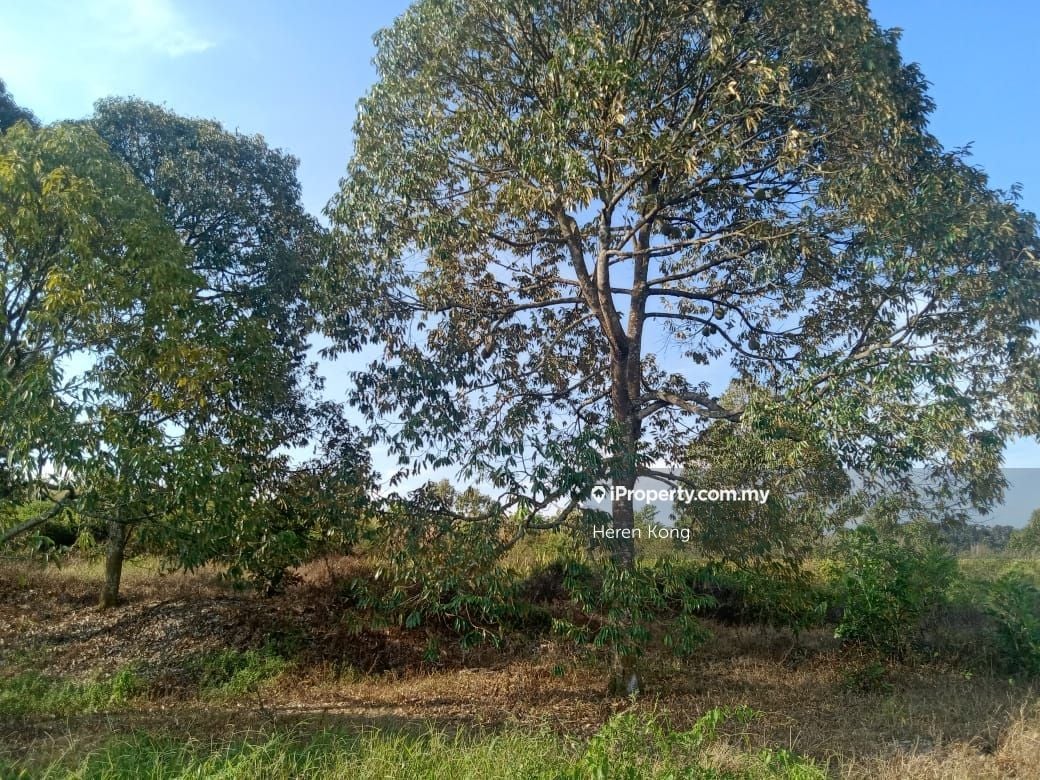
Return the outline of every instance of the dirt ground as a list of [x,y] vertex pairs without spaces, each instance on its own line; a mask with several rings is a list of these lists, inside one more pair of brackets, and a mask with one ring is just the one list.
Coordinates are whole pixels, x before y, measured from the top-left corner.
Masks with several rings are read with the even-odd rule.
[[[212,733],[275,722],[318,728],[329,726],[457,727],[548,726],[576,736],[588,735],[628,702],[605,696],[602,660],[551,641],[512,639],[499,648],[484,646],[466,651],[448,642],[436,663],[423,660],[429,637],[422,632],[395,629],[357,631],[345,619],[334,595],[335,571],[314,566],[287,594],[269,599],[231,589],[210,572],[160,575],[151,567],[129,567],[125,581],[126,605],[104,612],[95,607],[98,574],[88,567],[42,569],[0,562],[0,676],[32,669],[49,675],[88,679],[133,665],[149,684],[141,705],[111,713],[0,721],[0,749],[56,752],[78,748],[130,728]],[[708,624],[714,635],[695,660],[679,663],[662,652],[649,652],[645,660],[647,694],[636,705],[663,713],[676,728],[689,724],[710,708],[746,705],[761,713],[739,737],[743,744],[783,747],[826,763],[837,777],[1040,777],[1040,700],[1034,688],[1019,681],[971,673],[935,662],[891,666],[880,685],[864,688],[854,684],[866,661],[843,649],[823,630],[798,636],[763,628]],[[199,701],[185,673],[194,658],[222,649],[252,650],[273,645],[291,649],[289,668],[274,683],[235,700]]]

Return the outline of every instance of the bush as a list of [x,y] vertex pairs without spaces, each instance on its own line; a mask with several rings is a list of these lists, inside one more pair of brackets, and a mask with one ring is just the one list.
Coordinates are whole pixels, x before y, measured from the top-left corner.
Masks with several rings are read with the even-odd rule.
[[1020,573],[1012,571],[987,585],[984,606],[985,610],[995,621],[995,639],[1002,662],[1008,671],[1040,677],[1040,589]]
[[763,623],[780,628],[789,628],[796,632],[822,623],[826,615],[828,596],[817,584],[812,572],[798,565],[784,565],[781,561],[774,564],[747,568],[713,563],[705,568],[703,575],[704,586],[718,601],[717,617],[722,620],[743,623]]
[[370,575],[354,578],[347,583],[349,597],[359,614],[360,623],[376,627],[395,625],[408,629],[424,628],[455,633],[465,648],[483,642],[500,643],[503,628],[534,630],[550,628],[549,613],[525,597],[521,574],[503,563],[515,526],[494,504],[472,489],[459,494],[446,483],[432,483],[412,493],[407,499],[393,498],[385,500],[369,534],[368,549],[373,569]]
[[[444,568],[418,557],[413,563],[403,564],[401,560],[379,561],[371,574],[351,578],[345,584],[345,594],[354,610],[357,625],[377,629],[395,625],[410,630],[422,630],[453,633],[464,648],[487,642],[500,644],[504,629],[549,629],[550,617],[529,589],[538,587],[538,582],[521,582],[517,573],[494,564],[478,571]],[[437,653],[431,653],[429,660],[433,660]],[[424,562],[430,567],[423,571]]]
[[910,650],[922,616],[928,611],[943,603],[947,589],[956,571],[956,563],[923,528],[911,526],[883,535],[871,526],[862,525],[846,533],[836,546],[832,569],[835,594],[842,608],[841,618],[835,632],[838,638],[862,643],[884,654],[904,655]]
[[616,657],[636,657],[656,635],[677,657],[689,657],[710,637],[696,615],[716,605],[714,598],[703,592],[696,569],[665,560],[652,567],[629,569],[608,562],[594,568],[574,561],[567,565],[564,586],[570,598],[585,615],[587,622],[582,627],[563,620],[556,621],[556,630],[569,638],[611,650]]

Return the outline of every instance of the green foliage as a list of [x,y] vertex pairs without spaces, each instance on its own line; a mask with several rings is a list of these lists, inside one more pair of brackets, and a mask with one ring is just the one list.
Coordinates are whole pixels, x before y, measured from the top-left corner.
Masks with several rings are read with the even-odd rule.
[[199,657],[192,663],[192,670],[198,681],[199,688],[203,694],[223,698],[233,698],[254,692],[274,682],[288,668],[288,662],[269,647],[258,650],[240,651],[225,649]]
[[587,622],[584,626],[561,620],[554,625],[557,633],[610,651],[617,657],[633,657],[639,655],[647,643],[658,637],[677,657],[691,657],[710,635],[696,616],[716,604],[714,598],[700,590],[696,575],[687,567],[665,559],[652,567],[629,568],[606,561],[591,567],[575,562],[567,562],[563,584],[569,596],[584,614]]
[[[715,421],[699,435],[686,454],[684,479],[698,487],[758,487],[770,490],[767,502],[695,502],[678,505],[677,523],[692,529],[696,546],[709,560],[734,564],[744,569],[797,568],[814,550],[826,533],[842,527],[858,509],[848,476],[812,415],[768,404],[756,414],[748,414],[738,423]],[[731,386],[723,399],[746,406],[765,391],[738,383]]]
[[[631,570],[607,561],[590,562],[576,553],[573,539],[561,534],[526,542],[523,553],[510,546],[516,522],[500,512],[491,502],[469,491],[458,494],[443,483],[418,490],[407,499],[388,500],[366,533],[365,546],[375,570],[348,583],[351,600],[362,621],[372,624],[391,623],[410,629],[445,629],[459,636],[464,645],[501,639],[504,630],[542,631],[552,626],[557,635],[618,654],[635,654],[656,637],[680,656],[689,657],[708,635],[696,617],[715,603],[712,597],[703,593],[694,569],[667,559]],[[573,606],[582,616],[549,616]]]
[[645,778],[700,778],[707,780],[726,777],[799,778],[822,780],[824,772],[812,763],[784,750],[765,750],[758,753],[745,755],[741,771],[723,773],[714,768],[700,753],[720,740],[720,730],[727,727],[743,728],[759,714],[747,707],[709,709],[688,731],[670,731],[656,716],[629,711],[614,715],[590,740],[581,758],[561,776],[578,780],[588,778],[623,778],[629,780]]
[[85,681],[68,680],[33,672],[26,672],[10,677],[0,678],[0,714],[9,717],[23,717],[37,715],[67,716],[85,712],[99,712],[119,708],[127,704],[143,690],[143,684],[136,672],[131,668],[123,668],[110,677],[102,677]]
[[[184,269],[194,275],[190,303],[167,320],[167,339],[113,367],[122,371],[123,425],[137,435],[138,451],[120,459],[109,492],[109,511],[118,511],[125,521],[145,523],[139,542],[189,568],[214,560],[227,564],[233,576],[252,577],[272,591],[283,588],[286,570],[307,557],[323,537],[335,549],[349,548],[359,500],[370,487],[368,458],[337,405],[316,398],[322,382],[307,360],[307,339],[315,324],[305,294],[306,279],[323,260],[321,227],[303,209],[295,159],[268,146],[262,137],[227,131],[218,122],[185,118],[142,100],[99,100],[90,124],[146,190],[182,245]],[[288,448],[318,443],[320,458],[295,469],[285,453]],[[166,343],[178,368],[171,376],[153,368]],[[162,469],[139,467],[156,461],[152,447],[165,456]],[[141,434],[158,431],[159,441],[141,440]],[[164,452],[173,440],[176,453]]]
[[717,614],[722,618],[742,622],[758,622],[799,631],[823,623],[831,594],[818,583],[815,573],[803,566],[778,565],[747,568],[728,565],[708,564],[700,575],[705,591],[714,595],[718,604]]
[[679,764],[690,754],[716,741],[718,728],[731,718],[744,725],[756,716],[748,707],[730,711],[718,708],[705,713],[687,732],[670,732],[657,718],[630,711],[617,713],[592,736],[580,760],[567,776],[576,780],[580,778],[626,778],[630,780],[651,776],[657,771]]
[[[0,469],[4,497],[12,485],[31,484],[41,462],[76,482],[75,508],[91,516],[137,529],[134,542],[189,569],[213,560],[225,563],[233,576],[252,577],[272,591],[284,586],[286,571],[322,546],[349,551],[372,480],[368,454],[338,405],[317,398],[322,383],[306,353],[315,318],[305,299],[307,279],[324,259],[323,230],[303,209],[294,158],[269,148],[261,137],[228,132],[215,122],[187,119],[141,100],[101,100],[90,123],[34,129],[23,123],[6,132],[0,142],[0,252],[5,309],[0,315],[0,438],[6,443]],[[315,444],[320,456],[295,469],[286,451]],[[87,369],[63,374],[63,358],[82,351]]]
[[[362,538],[373,510],[369,503],[376,476],[372,472],[368,453],[351,430],[340,440],[327,443],[322,457],[294,466],[277,461],[264,473],[253,472],[264,479],[244,507],[221,522],[206,524],[206,516],[196,518],[189,528],[197,537],[182,532],[176,538],[181,547],[179,557],[182,562],[216,561],[225,565],[228,576],[252,581],[268,595],[283,591],[292,579],[289,569],[319,555],[349,554]],[[168,536],[161,535],[158,543],[168,542]]]
[[562,561],[571,560],[582,557],[587,546],[587,541],[571,531],[563,530],[554,530],[526,534],[509,549],[503,558],[504,564],[525,572],[530,572]]
[[1026,554],[1040,554],[1040,509],[1036,509],[1031,515],[1029,521],[1025,527],[1014,532],[1008,545],[1009,551]]
[[[162,220],[148,194],[110,153],[97,135],[88,129],[61,124],[37,130],[22,122],[0,135],[0,278],[5,292],[0,324],[0,439],[5,442],[2,469],[12,483],[35,486],[41,463],[47,462],[59,476],[71,470],[85,484],[102,471],[129,434],[111,399],[120,392],[113,383],[139,375],[131,370],[120,378],[112,371],[117,364],[127,370],[129,356],[146,357],[157,371],[173,369],[167,360],[180,360],[177,369],[184,370],[175,311],[189,303],[195,277],[185,268],[177,237]],[[62,364],[63,359],[78,352],[87,352],[94,362],[86,371],[68,372]]]
[[458,635],[464,645],[500,640],[502,627],[534,626],[548,622],[543,612],[522,599],[519,575],[501,564],[513,523],[489,499],[470,489],[459,494],[445,482],[425,486],[407,497],[384,500],[367,533],[367,544],[376,564],[372,576],[355,578],[349,585],[351,598],[371,623],[389,621],[413,630],[423,626],[445,629]]
[[[1000,493],[996,474],[1004,441],[1035,426],[1040,349],[1033,332],[1040,315],[1040,264],[1036,221],[957,152],[946,152],[926,128],[932,105],[921,71],[900,58],[897,32],[880,28],[863,2],[800,0],[698,3],[616,0],[505,4],[452,0],[419,0],[377,37],[377,82],[359,105],[353,159],[328,213],[335,226],[336,255],[317,285],[333,353],[379,345],[383,355],[357,374],[355,400],[379,439],[410,469],[451,464],[537,505],[587,498],[596,479],[627,486],[657,463],[680,463],[694,438],[711,420],[757,424],[794,417],[792,452],[825,449],[835,462],[892,478],[933,463],[977,504],[990,505]],[[706,363],[771,391],[767,398],[718,398],[703,381]],[[774,529],[795,525],[773,506],[753,519]],[[630,504],[619,501],[617,522],[629,521]],[[794,548],[804,542],[793,529],[781,541]],[[649,345],[676,358],[659,363]]]
[[[89,518],[76,511],[73,507],[66,507],[44,524],[35,528],[33,533],[26,540],[30,546],[43,546],[54,551],[65,551],[72,549],[83,551],[90,548],[96,541],[104,536],[103,524]],[[53,508],[53,502],[39,500],[21,504],[14,508],[8,522],[0,522],[0,529],[8,524],[13,526],[44,514]]]
[[947,589],[956,572],[956,562],[924,527],[901,528],[898,533],[882,535],[873,526],[861,525],[845,534],[836,546],[832,568],[835,597],[843,612],[835,633],[839,638],[862,643],[882,653],[905,654],[910,650],[921,619],[927,611],[943,603]]
[[995,638],[1001,661],[1008,671],[1040,677],[1040,587],[1021,574],[1013,571],[1003,575],[985,587],[984,609],[995,621]]
[[19,121],[24,121],[33,126],[38,126],[38,121],[32,113],[15,102],[12,95],[8,92],[5,83],[0,78],[0,132],[4,131]]

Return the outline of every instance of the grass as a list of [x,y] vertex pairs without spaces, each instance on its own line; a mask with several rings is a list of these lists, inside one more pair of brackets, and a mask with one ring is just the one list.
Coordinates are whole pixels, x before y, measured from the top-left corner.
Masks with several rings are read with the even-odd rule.
[[14,717],[68,715],[86,712],[99,712],[121,707],[126,705],[141,692],[143,685],[136,673],[131,668],[124,668],[112,676],[82,681],[69,680],[43,675],[34,671],[28,671],[6,678],[0,678],[0,716]]
[[8,763],[2,775],[18,778],[271,778],[540,778],[566,780],[584,778],[705,778],[814,780],[826,776],[818,766],[785,750],[740,750],[721,740],[721,729],[732,723],[738,726],[755,714],[747,710],[708,712],[688,731],[672,731],[656,716],[627,711],[614,716],[589,741],[576,741],[544,729],[530,732],[515,728],[494,733],[446,732],[434,728],[418,734],[372,729],[350,732],[323,730],[308,735],[296,730],[268,730],[221,739],[198,740],[140,732],[108,741],[81,757],[63,756],[49,763]]
[[242,696],[273,685],[290,666],[288,662],[268,647],[262,649],[242,651],[226,649],[203,655],[194,662],[191,670],[198,677],[200,694],[203,698],[226,699]]

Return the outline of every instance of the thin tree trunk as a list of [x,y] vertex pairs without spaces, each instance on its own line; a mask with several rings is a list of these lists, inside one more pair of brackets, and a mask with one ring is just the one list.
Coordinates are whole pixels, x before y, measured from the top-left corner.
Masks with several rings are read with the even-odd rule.
[[109,521],[107,525],[108,537],[106,546],[105,569],[105,580],[100,599],[100,606],[104,609],[118,605],[120,584],[126,546],[129,534],[129,525],[116,521]]
[[636,478],[633,472],[621,476],[614,481],[615,488],[624,488],[626,492],[622,497],[616,489],[612,503],[612,527],[618,534],[611,549],[611,556],[614,563],[619,566],[628,569],[635,568],[635,544],[631,534],[634,527],[634,507],[630,492],[634,489]]
[[642,679],[639,669],[639,659],[634,655],[615,651],[613,658],[611,675],[608,685],[608,694],[612,696],[636,696],[642,692]]
[[[615,491],[612,501],[612,527],[617,534],[613,541],[614,545],[611,549],[612,563],[619,568],[632,571],[636,565],[636,553],[634,537],[634,511],[632,494],[636,481],[636,449],[638,440],[639,420],[630,414],[622,423],[625,427],[623,451],[616,455],[614,486],[625,491]],[[640,693],[642,686],[639,660],[637,656],[620,648],[614,648],[611,672],[607,687],[608,694],[615,696],[633,696]],[[632,626],[635,617],[626,610],[621,618],[623,631]]]

